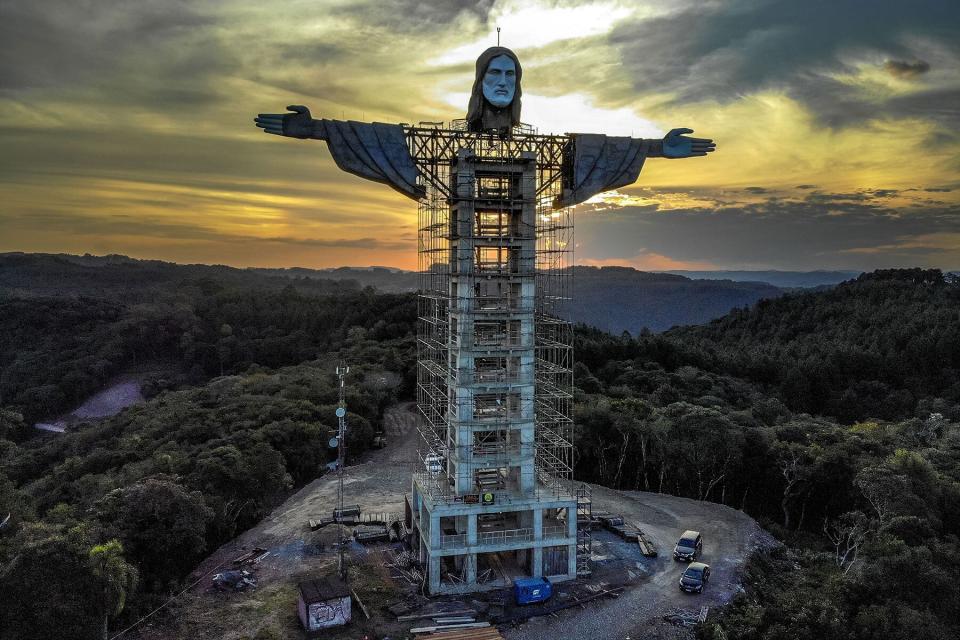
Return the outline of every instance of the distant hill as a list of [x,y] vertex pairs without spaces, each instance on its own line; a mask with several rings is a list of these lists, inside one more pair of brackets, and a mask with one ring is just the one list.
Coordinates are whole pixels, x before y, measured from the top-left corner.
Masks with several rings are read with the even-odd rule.
[[571,308],[572,319],[614,333],[620,333],[625,330],[635,335],[645,328],[656,333],[678,325],[701,324],[722,316],[734,309],[752,305],[761,299],[778,297],[784,293],[779,287],[760,282],[735,282],[731,280],[696,280],[674,274],[641,272],[629,267],[574,267],[574,298]]
[[[326,294],[358,290],[369,286],[385,293],[412,293],[418,288],[418,273],[384,267],[323,269],[291,268],[280,269],[250,268],[243,269],[219,265],[185,265],[153,260],[139,260],[117,255],[101,256],[86,255],[6,253],[0,255],[0,291],[22,296],[88,296],[150,300],[161,292],[174,293],[181,287],[200,287],[206,290],[241,287],[278,291],[290,286],[305,294]],[[573,271],[574,299],[566,310],[572,320],[616,333],[627,331],[635,334],[645,329],[657,332],[681,325],[706,323],[735,309],[754,304],[760,299],[781,296],[784,290],[762,282],[736,282],[732,280],[696,279],[665,273],[648,273],[625,267],[575,267]]]
[[91,296],[130,299],[149,299],[161,292],[175,292],[179,287],[190,286],[211,289],[242,287],[269,290],[280,290],[292,285],[303,293],[325,294],[359,289],[364,285],[346,278],[322,278],[312,271],[310,276],[299,273],[285,275],[273,274],[269,270],[241,269],[220,265],[186,265],[154,260],[140,260],[118,255],[105,256],[27,253],[1,253],[0,258],[0,291],[20,296]]
[[[738,282],[713,278],[698,280],[673,274],[642,272],[629,267],[578,267],[573,268],[574,300],[565,310],[575,322],[585,323],[618,334],[625,330],[635,334],[645,329],[656,332],[680,325],[705,323],[727,313],[732,309],[751,305],[761,299],[776,297],[785,293],[780,288],[761,282]],[[418,288],[418,273],[382,267],[359,268],[344,267],[335,269],[312,270],[299,268],[289,269],[256,269],[251,271],[265,274],[342,279],[394,293],[413,292]]]
[[935,269],[899,269],[871,272],[826,291],[796,292],[733,312],[704,326],[679,328],[665,335],[676,344],[696,356],[693,362],[706,369],[744,378],[775,389],[792,410],[833,416],[846,423],[866,416],[891,419],[911,413],[919,400],[938,398],[930,407],[944,401],[960,402],[960,285]]
[[705,271],[671,270],[662,273],[681,275],[693,279],[720,280],[731,280],[737,282],[764,282],[780,288],[790,289],[799,288],[810,288],[835,285],[848,280],[854,279],[863,272],[857,271],[826,271],[822,270],[808,271],[788,271],[768,270],[764,271],[732,270]]
[[316,278],[356,282],[362,287],[370,286],[387,293],[398,293],[415,292],[418,288],[418,276],[417,272],[385,267],[374,266],[365,268],[359,267],[343,267],[317,270],[297,267],[296,268],[272,269],[254,268],[249,271],[270,276],[294,277],[299,278]]

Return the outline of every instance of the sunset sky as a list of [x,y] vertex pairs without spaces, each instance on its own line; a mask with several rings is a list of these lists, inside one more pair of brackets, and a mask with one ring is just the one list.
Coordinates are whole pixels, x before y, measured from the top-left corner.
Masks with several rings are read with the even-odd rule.
[[960,269],[960,3],[950,0],[692,0],[573,2],[366,0],[0,0],[0,250],[106,254],[241,266],[416,266],[416,204],[388,188],[340,172],[322,143],[266,136],[251,123],[257,112],[282,112],[287,104],[308,104],[316,117],[410,123],[463,118],[477,54],[496,43],[496,26],[523,63],[523,119],[545,133],[592,132],[653,138],[682,125],[718,142],[718,151],[708,158],[648,161],[636,184],[577,207],[576,258],[579,264],[622,264],[644,269],[872,269],[905,265]]

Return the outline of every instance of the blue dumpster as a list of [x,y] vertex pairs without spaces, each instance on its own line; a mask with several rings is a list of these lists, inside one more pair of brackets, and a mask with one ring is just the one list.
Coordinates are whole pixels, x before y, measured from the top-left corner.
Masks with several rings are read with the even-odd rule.
[[533,577],[529,578],[523,578],[514,580],[514,589],[517,604],[521,605],[539,602],[547,600],[552,594],[552,585],[547,579],[540,577]]

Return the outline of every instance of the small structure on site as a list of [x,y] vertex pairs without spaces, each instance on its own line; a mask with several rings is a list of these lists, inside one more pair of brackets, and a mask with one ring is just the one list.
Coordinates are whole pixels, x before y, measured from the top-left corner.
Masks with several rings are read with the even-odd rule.
[[346,582],[335,577],[326,577],[303,582],[299,584],[298,612],[300,620],[305,630],[314,631],[326,628],[344,625],[351,621],[351,594]]

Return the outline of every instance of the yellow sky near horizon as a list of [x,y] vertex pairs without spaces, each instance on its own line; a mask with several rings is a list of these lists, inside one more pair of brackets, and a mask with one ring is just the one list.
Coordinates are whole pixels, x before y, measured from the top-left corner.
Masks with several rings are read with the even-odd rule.
[[125,3],[105,0],[86,9],[58,0],[47,6],[15,1],[4,31],[0,84],[0,251],[119,253],[144,258],[263,267],[416,266],[416,204],[388,188],[339,172],[322,143],[265,136],[251,124],[257,111],[281,112],[286,104],[309,104],[315,116],[389,122],[447,121],[463,116],[476,54],[495,42],[496,25],[523,62],[524,118],[544,132],[584,131],[651,138],[683,125],[718,141],[718,151],[708,158],[648,161],[637,183],[578,208],[577,259],[581,264],[627,264],[647,269],[712,268],[871,268],[893,266],[960,267],[960,140],[950,125],[959,122],[960,55],[935,2],[908,12],[892,2],[877,2],[878,24],[843,25],[843,17],[787,2],[522,2],[510,0],[437,2],[255,2],[251,0]]

